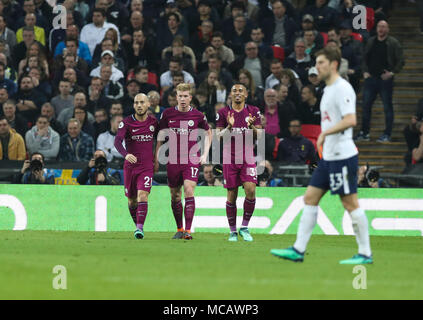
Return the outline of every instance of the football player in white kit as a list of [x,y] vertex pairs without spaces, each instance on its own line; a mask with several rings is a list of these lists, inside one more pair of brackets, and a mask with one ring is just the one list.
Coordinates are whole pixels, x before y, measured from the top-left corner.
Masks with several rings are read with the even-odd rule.
[[357,190],[358,151],[353,141],[353,128],[356,124],[356,95],[351,85],[339,75],[339,69],[341,58],[340,49],[327,47],[316,53],[316,64],[321,80],[325,81],[326,85],[320,105],[321,115],[321,125],[322,131],[317,142],[318,151],[323,145],[323,157],[314,171],[304,197],[305,206],[301,217],[296,240],[293,246],[286,249],[271,249],[271,254],[284,259],[299,262],[303,261],[307,244],[317,221],[318,205],[321,199],[328,190],[333,194],[338,194],[344,207],[350,214],[358,246],[358,253],[350,259],[340,261],[341,264],[368,264],[373,262],[370,244],[367,218],[363,209],[359,207]]

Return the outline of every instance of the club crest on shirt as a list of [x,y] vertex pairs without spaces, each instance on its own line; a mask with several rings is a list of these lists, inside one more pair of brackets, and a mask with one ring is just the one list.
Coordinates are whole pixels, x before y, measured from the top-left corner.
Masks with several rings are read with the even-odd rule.
[[119,127],[119,129],[123,127],[124,125],[123,121],[122,120],[119,124],[118,129]]
[[249,121],[249,117],[248,115],[245,119],[245,122],[248,123]]
[[153,125],[152,124],[149,128],[151,132],[154,132],[155,129]]
[[189,120],[188,122],[188,126],[194,126],[194,121],[193,120]]

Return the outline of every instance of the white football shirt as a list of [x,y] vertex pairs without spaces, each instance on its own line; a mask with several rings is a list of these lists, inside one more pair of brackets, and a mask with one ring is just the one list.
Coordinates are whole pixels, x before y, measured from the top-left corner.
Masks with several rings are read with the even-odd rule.
[[[342,120],[343,117],[348,114],[356,114],[356,95],[350,83],[341,77],[337,77],[339,78],[332,84],[324,88],[324,93],[322,97],[320,105],[321,115],[321,129],[324,131],[332,127]],[[353,128],[351,127],[342,132],[326,136],[323,148],[323,159],[328,161],[335,160],[345,160],[359,153],[353,141]]]

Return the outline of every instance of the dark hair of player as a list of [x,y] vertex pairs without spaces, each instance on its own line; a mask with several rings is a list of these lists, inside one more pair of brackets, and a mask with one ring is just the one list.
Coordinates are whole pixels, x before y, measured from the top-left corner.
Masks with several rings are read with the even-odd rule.
[[337,63],[337,70],[339,70],[341,62],[341,52],[339,48],[328,47],[324,47],[324,48],[318,51],[315,55],[316,58],[321,55],[325,56],[329,61],[330,62],[336,61]]

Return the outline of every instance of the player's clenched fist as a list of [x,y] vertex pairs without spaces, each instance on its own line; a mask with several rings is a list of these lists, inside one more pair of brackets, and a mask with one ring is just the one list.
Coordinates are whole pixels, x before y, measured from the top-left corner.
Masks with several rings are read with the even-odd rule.
[[128,161],[133,164],[137,163],[137,159],[134,155],[130,154],[127,154],[125,158]]

